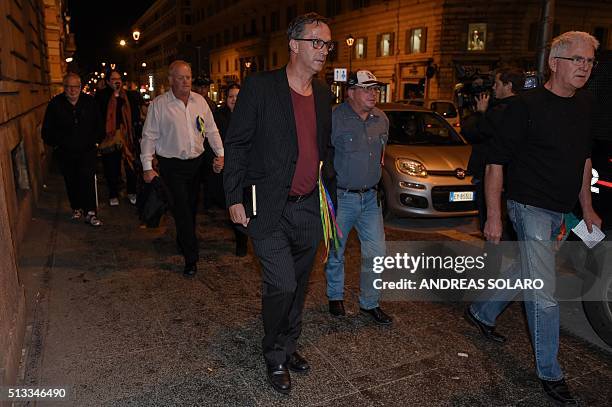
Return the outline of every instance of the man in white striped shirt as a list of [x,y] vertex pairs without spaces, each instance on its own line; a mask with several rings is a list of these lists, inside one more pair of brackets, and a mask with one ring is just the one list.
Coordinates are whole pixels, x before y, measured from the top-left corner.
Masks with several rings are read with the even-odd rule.
[[169,67],[169,79],[171,90],[155,98],[149,107],[143,130],[141,145],[141,158],[145,182],[150,183],[158,174],[153,168],[153,155],[157,157],[161,176],[172,196],[172,211],[176,225],[177,243],[185,259],[184,276],[193,277],[197,271],[197,263],[199,255],[195,226],[200,167],[204,150],[204,139],[207,138],[216,156],[213,163],[214,172],[219,172],[223,169],[224,153],[222,142],[211,111],[204,98],[191,90],[191,68],[186,61],[176,60]]

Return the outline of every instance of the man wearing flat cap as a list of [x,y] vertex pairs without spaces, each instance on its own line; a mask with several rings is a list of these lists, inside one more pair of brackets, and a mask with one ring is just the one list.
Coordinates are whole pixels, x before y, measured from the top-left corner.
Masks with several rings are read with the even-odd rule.
[[205,77],[197,77],[193,82],[193,91],[203,96],[210,108],[211,112],[215,113],[216,107],[216,103],[209,97],[210,87],[212,82],[209,78]]
[[330,313],[335,316],[345,316],[343,299],[344,289],[344,252],[350,231],[354,226],[357,231],[361,246],[361,263],[359,304],[361,313],[371,317],[374,322],[381,325],[392,324],[392,318],[382,311],[378,302],[380,294],[374,287],[373,257],[384,256],[386,251],[383,218],[379,200],[377,198],[377,186],[381,177],[384,148],[388,138],[389,122],[386,114],[375,106],[383,84],[370,72],[364,69],[349,75],[348,83],[347,100],[338,106],[332,114],[332,143],[335,148],[334,165],[337,177],[337,224],[342,233],[337,250],[332,250],[325,268]]

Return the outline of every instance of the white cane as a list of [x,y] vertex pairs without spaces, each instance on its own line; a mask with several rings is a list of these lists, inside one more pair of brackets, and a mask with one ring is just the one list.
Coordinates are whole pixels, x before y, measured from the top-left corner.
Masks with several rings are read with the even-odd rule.
[[96,210],[98,209],[98,196],[97,179],[97,174],[94,174],[94,180],[95,190],[95,194]]

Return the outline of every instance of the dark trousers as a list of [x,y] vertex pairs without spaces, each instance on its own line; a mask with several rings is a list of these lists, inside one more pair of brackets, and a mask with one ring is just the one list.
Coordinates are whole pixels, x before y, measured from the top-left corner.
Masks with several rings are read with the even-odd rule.
[[196,234],[196,222],[197,202],[201,161],[201,156],[194,159],[184,160],[173,158],[158,157],[160,174],[168,189],[171,195],[172,200],[170,208],[174,218],[176,227],[177,241],[185,259],[185,263],[195,263],[199,258],[199,252]]
[[316,191],[308,199],[297,203],[287,202],[278,225],[270,235],[262,239],[252,239],[254,250],[262,265],[263,273],[262,305],[264,336],[262,343],[264,358],[269,365],[277,365],[285,363],[289,355],[295,352],[302,325],[302,315],[307,285],[317,249],[322,236],[322,230],[319,211],[319,199]]
[[[109,194],[109,198],[118,198],[119,194],[119,186],[121,179],[121,168],[123,160],[123,155],[122,150],[117,150],[112,153],[102,154],[102,160],[104,169],[104,173],[107,183]],[[126,161],[124,164],[124,169],[126,177],[126,186],[128,194],[136,194],[136,173]]]
[[95,178],[96,150],[75,155],[58,152],[56,156],[61,171],[64,178],[66,188],[70,204],[73,210],[80,209],[87,211],[96,211],[95,190]]

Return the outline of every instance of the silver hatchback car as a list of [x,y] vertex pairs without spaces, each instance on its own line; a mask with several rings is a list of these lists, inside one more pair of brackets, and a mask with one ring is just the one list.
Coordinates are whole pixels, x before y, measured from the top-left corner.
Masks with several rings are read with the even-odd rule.
[[466,170],[472,147],[437,113],[413,106],[398,104],[381,104],[377,106],[385,112],[389,119],[389,137],[384,156],[384,163],[382,178],[379,186],[385,217],[443,217],[476,215],[476,188]]

